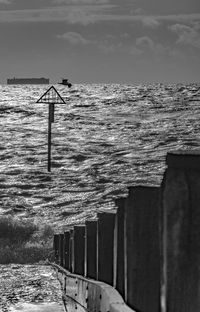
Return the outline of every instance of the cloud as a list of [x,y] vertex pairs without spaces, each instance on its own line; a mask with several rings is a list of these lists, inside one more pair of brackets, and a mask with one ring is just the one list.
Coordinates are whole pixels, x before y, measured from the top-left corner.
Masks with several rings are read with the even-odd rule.
[[10,4],[12,3],[8,0],[0,0],[0,4]]
[[137,15],[139,14],[133,15],[126,15],[120,14],[122,15],[112,14],[113,15],[107,14],[103,15],[99,14],[97,17],[96,15],[97,21],[113,21],[130,22],[139,21],[143,23],[144,23],[145,19],[147,24],[151,21],[157,24],[161,22],[181,22],[185,21],[186,22],[191,23],[195,21],[200,21],[200,13],[189,14],[169,15]]
[[0,22],[4,23],[19,22],[67,22],[71,24],[81,24],[86,25],[90,23],[94,23],[96,21],[97,17],[102,11],[107,10],[113,7],[112,5],[82,5],[76,6],[70,5],[72,6],[62,6],[58,7],[41,9],[23,10],[0,10]]
[[192,46],[196,48],[200,49],[200,26],[197,22],[193,27],[181,24],[175,24],[169,27],[169,29],[177,35],[178,35],[178,38],[176,42],[177,44],[188,45]]
[[110,0],[55,0],[52,2],[59,4],[72,4],[76,5],[87,4],[105,4],[110,2]]
[[[50,7],[41,9],[7,10],[0,10],[0,22],[4,23],[13,22],[66,22],[70,24],[80,24],[87,25],[91,23],[108,22],[141,22],[145,26],[153,28],[159,26],[161,22],[192,23],[196,21],[200,21],[200,13],[194,14],[166,15],[147,15],[116,13],[117,4],[109,4],[109,0],[53,0],[65,4],[55,7]],[[9,1],[7,0],[0,0],[1,1]]]
[[100,50],[104,53],[106,54],[110,54],[111,52],[111,54],[115,52],[116,51],[116,47],[115,44],[110,43],[112,44],[110,44],[100,43],[97,45]]
[[137,47],[143,50],[150,49],[151,51],[154,47],[154,43],[152,39],[148,37],[144,36],[144,37],[137,38],[136,41],[136,47]]
[[137,8],[132,12],[139,15],[140,15],[144,14],[144,10],[141,8]]
[[89,44],[90,42],[90,41],[85,39],[81,34],[74,32],[67,32],[61,35],[57,35],[57,38],[65,40],[71,44],[74,45],[83,44],[81,45]]
[[61,35],[57,35],[57,38],[60,39],[64,40],[71,44],[72,45],[86,45],[90,44],[92,47],[92,45],[104,53],[107,54],[113,53],[117,51],[122,50],[123,47],[122,42],[115,42],[116,36],[115,36],[108,34],[107,34],[103,40],[97,40],[95,36],[92,36],[90,40],[85,38],[80,34],[76,32],[67,32]]
[[160,22],[154,18],[149,16],[144,16],[142,20],[141,18],[141,20],[144,26],[151,27],[151,28],[155,28],[159,26],[160,24]]
[[121,40],[119,41],[113,40],[117,38],[116,37],[110,38],[109,39],[107,35],[107,38],[101,41],[93,41],[92,43],[96,45],[101,51],[107,54],[110,53],[120,52],[121,53],[130,54],[138,57],[142,56],[155,57],[159,59],[159,57],[169,55],[171,50],[166,45],[166,47],[160,43],[158,43],[151,39],[150,37],[146,36],[139,37],[135,39],[134,44],[131,44],[126,41],[126,43],[123,42],[124,37],[120,36]]
[[144,55],[145,54],[149,56],[155,56],[157,57],[169,54],[169,48],[162,45],[162,44],[154,42],[150,37],[146,36],[142,36],[144,37],[140,37],[135,40],[135,44],[130,48],[130,53],[136,56]]
[[95,42],[95,43],[99,50],[100,49],[103,53],[108,54],[112,54],[116,52],[122,51],[124,50],[124,46],[123,46],[122,42],[118,41],[120,42],[112,42],[108,40],[106,40],[99,42]]

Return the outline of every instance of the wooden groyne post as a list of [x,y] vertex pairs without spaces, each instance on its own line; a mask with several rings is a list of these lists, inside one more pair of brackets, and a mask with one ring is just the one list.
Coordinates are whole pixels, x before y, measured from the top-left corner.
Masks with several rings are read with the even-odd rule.
[[160,217],[159,212],[159,195],[160,189],[156,187],[137,186],[129,188],[129,194],[126,202],[125,211],[125,254],[125,299],[129,306],[137,311],[152,312],[160,312],[160,244],[159,221]]
[[73,245],[74,230],[72,229],[68,232],[70,232],[69,249],[69,271],[72,272],[73,272],[74,268],[74,243]]
[[64,247],[63,255],[64,259],[63,260],[63,264],[64,268],[68,270],[70,269],[70,264],[69,266],[70,261],[69,256],[69,249],[70,237],[70,233],[71,232],[68,231],[64,232],[64,236],[63,249]]
[[163,287],[162,291],[163,301],[163,312],[196,312],[200,311],[200,222],[200,152],[178,151],[167,155],[167,166],[162,185],[162,199],[163,221]]
[[113,285],[119,292],[122,296],[124,299],[125,295],[125,268],[124,264],[125,260],[124,254],[125,256],[125,246],[124,248],[125,240],[124,232],[125,224],[125,210],[126,198],[120,198],[115,201],[115,203],[117,207],[117,211],[115,219],[114,241],[114,281]]
[[53,245],[54,251],[55,262],[58,263],[59,261],[59,235],[57,234],[55,234],[54,237]]
[[84,267],[85,249],[85,226],[74,226],[73,244],[73,248],[74,256],[73,255],[74,261],[73,259],[74,264],[73,269],[73,273],[81,275],[85,276],[84,275]]
[[97,279],[97,221],[93,220],[95,221],[86,221],[85,234],[85,265],[84,276],[94,279]]
[[60,234],[59,235],[59,263],[62,267],[64,263],[64,251],[63,246],[64,238],[64,234],[62,233]]
[[111,213],[103,212],[97,214],[98,218],[97,227],[97,280],[99,280],[111,285],[113,285],[114,275],[113,267],[114,255],[114,233],[115,217],[115,213],[109,212]]

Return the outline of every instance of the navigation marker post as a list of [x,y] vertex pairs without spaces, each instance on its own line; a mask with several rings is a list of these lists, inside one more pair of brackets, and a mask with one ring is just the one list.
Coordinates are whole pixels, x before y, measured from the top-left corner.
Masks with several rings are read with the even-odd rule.
[[42,103],[49,104],[49,108],[48,125],[48,172],[51,172],[51,125],[54,121],[55,104],[67,104],[55,88],[56,87],[52,86],[39,98],[36,103]]

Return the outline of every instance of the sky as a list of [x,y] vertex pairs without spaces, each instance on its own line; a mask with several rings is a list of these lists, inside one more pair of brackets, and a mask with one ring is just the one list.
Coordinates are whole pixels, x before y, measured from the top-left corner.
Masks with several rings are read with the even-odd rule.
[[145,83],[171,83],[200,82],[200,0],[55,0],[0,0],[0,83],[6,83],[6,78],[17,77],[48,77],[53,84],[66,77],[73,83],[128,83],[132,84]]

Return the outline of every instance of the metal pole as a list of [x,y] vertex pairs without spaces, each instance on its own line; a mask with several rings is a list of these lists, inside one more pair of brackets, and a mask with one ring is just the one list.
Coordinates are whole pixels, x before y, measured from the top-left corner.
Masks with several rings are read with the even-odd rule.
[[48,172],[51,172],[51,104],[49,104],[49,109],[48,124]]
[[51,86],[39,99],[36,103],[42,103],[49,104],[49,108],[48,125],[48,172],[51,172],[51,123],[55,122],[54,121],[54,118],[55,104],[66,104],[66,103],[55,88],[54,86]]

